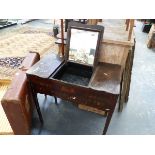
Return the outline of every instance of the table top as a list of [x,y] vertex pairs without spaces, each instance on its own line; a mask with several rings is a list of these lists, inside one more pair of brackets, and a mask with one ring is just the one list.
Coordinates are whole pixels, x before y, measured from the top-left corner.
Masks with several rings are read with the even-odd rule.
[[92,76],[91,80],[89,84],[89,88],[90,87],[97,90],[108,92],[114,94],[118,94],[120,93],[120,89],[121,75],[122,74],[121,70],[121,66],[119,65],[112,64],[106,63],[99,63],[95,70],[94,74]]
[[26,74],[31,75],[35,75],[42,78],[49,78],[52,73],[61,65],[64,60],[62,58],[55,54],[51,52],[52,53],[50,53],[46,55],[39,61],[29,69],[26,73]]
[[[119,94],[120,88],[121,77],[122,75],[121,67],[122,66],[113,64],[105,63],[99,63],[95,69],[93,73],[90,81],[87,87],[90,88],[95,89],[93,90],[103,91],[114,94]],[[48,79],[52,74],[53,73],[63,64],[63,59],[56,55],[52,53],[50,53],[43,58],[28,70],[27,73],[30,76],[36,76],[42,78],[46,78]]]

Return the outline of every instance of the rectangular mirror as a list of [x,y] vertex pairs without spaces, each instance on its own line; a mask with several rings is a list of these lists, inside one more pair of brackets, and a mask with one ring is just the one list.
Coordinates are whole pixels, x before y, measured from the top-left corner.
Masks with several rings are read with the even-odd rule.
[[88,31],[76,29],[72,28],[71,31],[70,45],[69,52],[69,60],[79,63],[90,65],[93,65],[94,61],[96,48],[98,39],[98,32]]
[[87,25],[74,22],[70,22],[69,25],[67,36],[67,47],[68,47],[66,52],[67,58],[67,60],[72,61],[72,62],[86,65],[90,66],[94,66],[99,50],[99,47],[102,40],[103,32],[104,28],[100,26],[96,25]]

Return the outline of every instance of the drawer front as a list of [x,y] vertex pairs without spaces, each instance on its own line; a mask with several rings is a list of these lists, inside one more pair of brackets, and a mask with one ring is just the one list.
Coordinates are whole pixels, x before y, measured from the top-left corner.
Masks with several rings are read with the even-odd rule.
[[90,88],[85,87],[71,84],[63,81],[59,81],[54,79],[46,79],[38,78],[40,79],[31,81],[33,87],[35,91],[40,93],[58,97],[65,100],[78,104],[82,104],[94,107],[96,107],[104,109],[110,109],[115,106],[118,96],[111,94],[109,94],[105,92],[94,90]]

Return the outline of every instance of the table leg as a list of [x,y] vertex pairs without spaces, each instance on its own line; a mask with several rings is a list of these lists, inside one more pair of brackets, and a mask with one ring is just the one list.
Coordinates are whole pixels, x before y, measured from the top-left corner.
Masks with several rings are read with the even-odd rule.
[[43,119],[40,108],[39,103],[37,98],[37,94],[34,90],[30,82],[31,93],[32,91],[32,97],[34,101],[37,112],[40,120],[41,124],[43,124]]
[[56,98],[54,95],[55,103],[58,104],[57,101],[57,96]]
[[109,110],[108,114],[105,125],[103,132],[103,135],[105,135],[109,126],[113,113],[114,110],[110,111]]
[[46,100],[47,99],[47,95],[45,94],[44,93],[45,99]]
[[123,88],[124,75],[124,71],[123,71],[120,85],[120,90],[119,101],[118,99],[119,104],[118,111],[121,112],[122,112],[123,108],[123,103],[122,98],[124,89]]

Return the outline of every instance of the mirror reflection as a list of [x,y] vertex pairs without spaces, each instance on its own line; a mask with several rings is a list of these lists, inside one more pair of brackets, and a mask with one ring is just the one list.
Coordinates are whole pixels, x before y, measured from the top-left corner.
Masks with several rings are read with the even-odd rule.
[[78,63],[86,64],[89,65],[93,65],[95,56],[96,49],[98,38],[99,33],[97,32],[82,30],[72,28],[71,31],[70,45],[69,54],[69,60],[74,61]]

